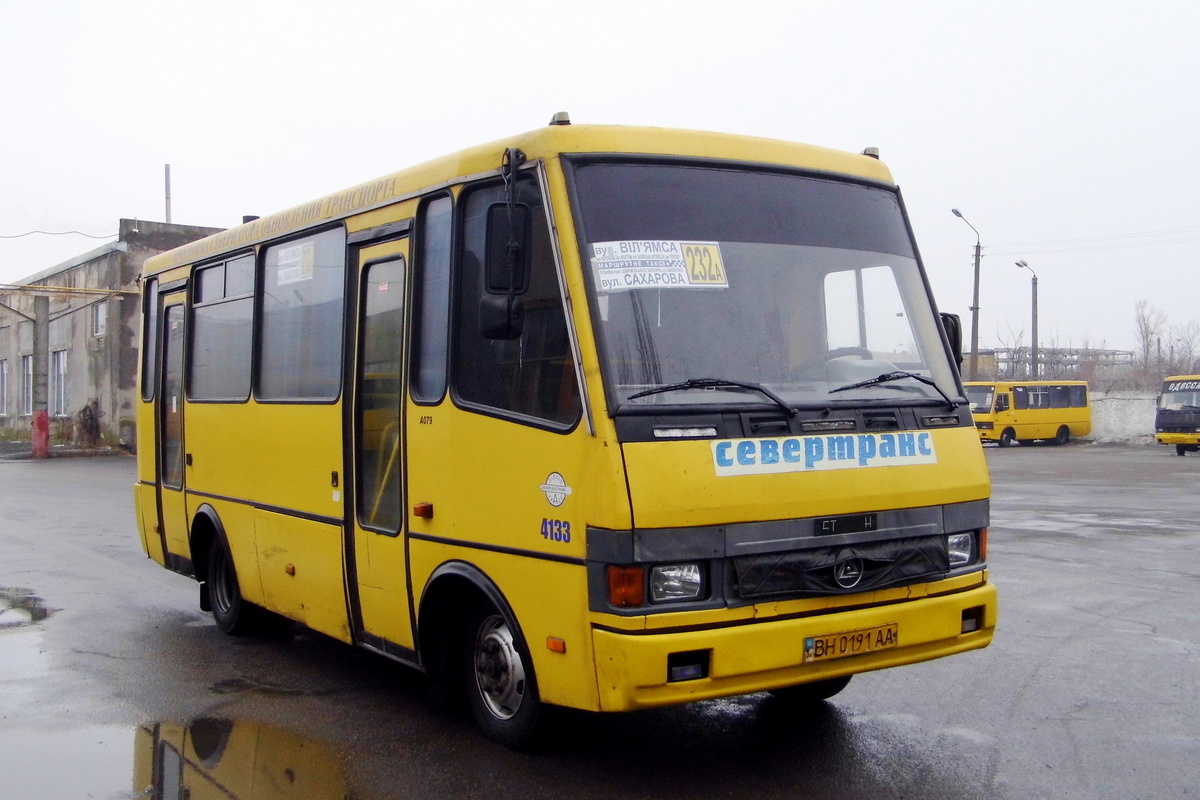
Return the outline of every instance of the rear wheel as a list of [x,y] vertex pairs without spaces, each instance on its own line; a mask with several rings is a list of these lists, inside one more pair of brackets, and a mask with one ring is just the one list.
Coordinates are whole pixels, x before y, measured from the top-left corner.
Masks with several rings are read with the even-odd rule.
[[490,739],[514,749],[526,748],[534,743],[544,711],[543,705],[538,698],[532,663],[522,641],[499,612],[488,604],[470,617],[467,632],[466,686],[469,704],[477,723]]
[[842,677],[829,679],[771,690],[771,694],[782,702],[796,706],[808,706],[821,702],[837,694],[845,688],[853,677],[848,675]]
[[1054,442],[1057,445],[1065,445],[1069,442],[1070,434],[1069,428],[1063,424],[1058,430]]
[[241,636],[273,630],[277,625],[282,627],[283,619],[247,601],[242,597],[237,576],[228,546],[223,537],[219,535],[213,539],[208,566],[207,585],[211,612],[219,629],[228,635]]
[[1001,447],[1008,447],[1012,445],[1015,440],[1015,431],[1011,428],[1007,428],[1002,431],[997,444]]

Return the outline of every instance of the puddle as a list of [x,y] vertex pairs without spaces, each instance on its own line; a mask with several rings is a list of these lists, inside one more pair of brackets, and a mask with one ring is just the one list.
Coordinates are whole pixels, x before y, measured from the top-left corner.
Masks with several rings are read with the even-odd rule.
[[127,727],[92,727],[77,730],[46,733],[19,731],[0,732],[0,762],[5,766],[0,771],[0,797],[27,800],[58,800],[62,798],[103,798],[113,800],[139,797],[130,780],[130,766],[135,757],[133,736]]
[[27,800],[60,800],[64,798],[103,798],[107,800],[214,798],[225,800],[309,800],[351,797],[340,763],[329,746],[254,722],[204,717],[198,720],[148,723],[131,731],[128,727],[95,727],[50,733],[0,732],[0,797]]
[[289,732],[252,722],[215,718],[203,718],[187,722],[163,722],[141,726],[136,732],[133,759],[133,796],[169,799],[183,798],[216,797],[244,800],[267,797],[281,799],[342,798],[351,796],[338,761],[331,750],[321,743],[299,737]]
[[52,611],[45,606],[41,598],[36,596],[29,589],[0,587],[0,629],[30,626],[40,622],[49,617]]
[[[0,729],[3,729],[3,709],[19,708],[32,701],[36,691],[50,670],[50,658],[43,646],[43,632],[36,628],[11,627],[6,629],[0,629]],[[0,766],[12,760],[0,745]],[[13,795],[0,791],[0,797],[19,797],[22,795]]]

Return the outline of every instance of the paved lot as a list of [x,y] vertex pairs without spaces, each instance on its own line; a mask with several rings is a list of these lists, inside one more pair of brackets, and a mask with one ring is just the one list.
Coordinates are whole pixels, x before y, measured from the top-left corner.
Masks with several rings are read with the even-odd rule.
[[468,721],[429,713],[420,677],[380,659],[311,633],[280,639],[228,639],[198,610],[196,585],[145,560],[135,540],[131,494],[135,465],[130,457],[0,461],[0,798],[141,797],[157,752],[160,773],[186,726],[195,741],[222,744],[188,767],[195,798],[220,789],[222,797],[259,797],[268,783],[277,797],[385,798],[495,796],[598,798],[1181,798],[1200,792],[1200,457],[1179,458],[1165,448],[1074,445],[987,450],[995,482],[989,560],[1001,593],[1000,625],[992,648],[944,660],[856,677],[848,689],[808,719],[787,716],[765,694],[622,716],[567,715],[560,734],[544,753],[520,756],[486,742]]

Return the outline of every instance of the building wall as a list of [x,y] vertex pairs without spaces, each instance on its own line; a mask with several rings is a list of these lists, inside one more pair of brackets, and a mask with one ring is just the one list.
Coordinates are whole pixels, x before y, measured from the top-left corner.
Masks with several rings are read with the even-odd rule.
[[[145,258],[217,232],[221,229],[122,219],[116,241],[19,282],[30,289],[0,291],[0,360],[9,362],[5,401],[0,406],[0,434],[12,438],[27,438],[33,415],[21,412],[22,356],[33,354],[33,325],[35,294],[49,295],[49,350],[46,367],[52,441],[59,442],[79,440],[78,413],[93,400],[98,411],[101,443],[133,447],[135,394],[137,385],[140,306],[137,281]],[[54,352],[66,353],[65,408],[55,409]],[[101,308],[106,319],[103,334],[95,332],[95,316]]]

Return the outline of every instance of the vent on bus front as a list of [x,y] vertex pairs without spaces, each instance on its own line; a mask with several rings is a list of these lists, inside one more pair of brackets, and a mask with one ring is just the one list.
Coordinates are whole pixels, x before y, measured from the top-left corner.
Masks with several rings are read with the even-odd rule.
[[790,433],[790,425],[787,417],[780,414],[745,414],[743,422],[746,437],[755,437],[785,436]]
[[900,428],[896,413],[892,411],[881,411],[877,412],[867,411],[863,411],[863,417],[864,425],[867,430],[899,430]]

